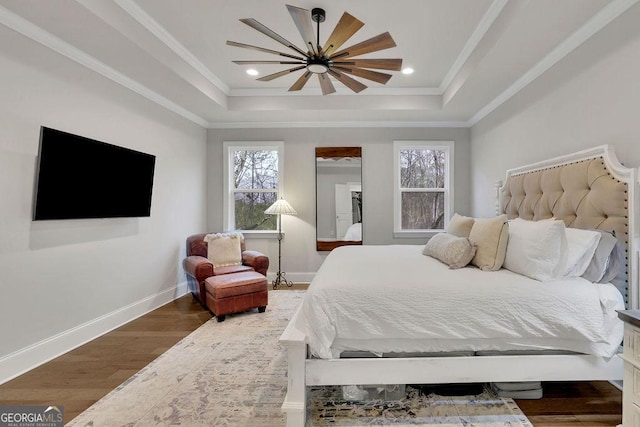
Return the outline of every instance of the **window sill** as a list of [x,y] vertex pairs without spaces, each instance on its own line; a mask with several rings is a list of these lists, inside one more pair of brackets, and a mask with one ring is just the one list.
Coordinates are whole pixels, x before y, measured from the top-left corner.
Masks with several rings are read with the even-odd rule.
[[444,232],[444,230],[426,230],[422,231],[414,230],[409,230],[405,231],[394,231],[393,236],[398,239],[406,238],[408,239],[425,238],[429,238],[439,233]]
[[[248,230],[250,231],[240,231],[246,239],[277,239],[278,235],[278,231],[254,231]],[[285,234],[284,231],[282,234],[283,238]]]

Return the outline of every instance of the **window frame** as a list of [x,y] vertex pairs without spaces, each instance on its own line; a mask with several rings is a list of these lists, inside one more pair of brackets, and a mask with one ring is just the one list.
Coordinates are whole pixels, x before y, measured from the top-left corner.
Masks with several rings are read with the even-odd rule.
[[[394,185],[393,204],[394,228],[393,230],[394,238],[424,238],[446,230],[450,218],[454,210],[454,141],[442,140],[433,141],[425,140],[398,140],[393,142],[394,174]],[[400,177],[401,173],[400,160],[400,152],[406,149],[411,149],[424,150],[428,149],[445,151],[445,170],[444,189],[436,191],[444,193],[444,229],[416,229],[402,230],[402,217],[401,213],[402,205],[402,193],[406,191],[400,187]],[[420,189],[418,192],[436,192],[435,189]],[[415,192],[417,190],[413,189],[405,192]]]
[[[232,152],[243,150],[267,151],[268,150],[277,151],[278,159],[278,186],[275,190],[276,194],[276,198],[281,198],[283,193],[284,171],[284,141],[223,141],[223,151],[224,155],[223,166],[223,225],[225,230],[236,230],[235,225],[235,199],[233,195],[236,190],[230,186],[234,181],[232,176],[233,172],[232,164],[233,160]],[[277,237],[277,229],[273,230],[240,230],[245,237],[259,237],[270,238]]]

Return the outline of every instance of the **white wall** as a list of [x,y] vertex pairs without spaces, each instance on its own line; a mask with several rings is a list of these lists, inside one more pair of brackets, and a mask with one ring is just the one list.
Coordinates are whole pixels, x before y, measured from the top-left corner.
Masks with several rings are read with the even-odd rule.
[[[309,281],[326,256],[326,252],[316,252],[315,159],[315,146],[362,146],[363,226],[364,244],[423,244],[425,239],[393,239],[393,140],[455,140],[455,210],[463,214],[470,214],[470,162],[469,129],[429,128],[301,128],[297,129],[209,129],[208,134],[208,231],[223,230],[222,189],[223,141],[285,141],[284,198],[298,211],[298,216],[283,216],[283,230],[285,234],[282,251],[282,268],[293,281]],[[253,239],[247,243],[250,248],[268,253],[271,261],[270,271],[276,271],[278,248],[276,239]]]
[[[174,298],[184,280],[181,264],[186,236],[204,229],[206,204],[206,130],[182,119],[145,99],[49,50],[2,27],[0,33],[0,383],[36,365]],[[41,125],[62,130],[156,155],[156,165],[151,214],[150,218],[49,221],[32,222],[31,218],[36,159]],[[42,60],[48,64],[46,70],[38,65]]]
[[472,212],[478,216],[494,215],[495,181],[504,178],[505,170],[514,167],[604,144],[612,145],[621,161],[627,166],[640,166],[640,47],[640,5],[635,5],[623,16],[615,20],[514,97],[472,128]]

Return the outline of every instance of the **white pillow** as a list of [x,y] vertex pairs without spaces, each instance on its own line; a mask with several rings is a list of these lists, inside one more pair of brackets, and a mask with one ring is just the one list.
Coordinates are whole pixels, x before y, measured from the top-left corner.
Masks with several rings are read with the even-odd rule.
[[503,267],[512,271],[540,281],[552,280],[560,277],[565,270],[567,255],[567,242],[564,222],[560,220],[528,221],[518,218],[509,222],[509,238]]
[[569,227],[565,229],[567,241],[567,262],[563,277],[577,277],[583,275],[589,265],[601,238],[601,234],[598,231],[579,229]]
[[243,237],[241,233],[218,233],[214,234],[207,234],[204,238],[208,245],[208,258],[213,264],[215,268],[220,267],[237,265],[241,265],[242,263],[241,241]]

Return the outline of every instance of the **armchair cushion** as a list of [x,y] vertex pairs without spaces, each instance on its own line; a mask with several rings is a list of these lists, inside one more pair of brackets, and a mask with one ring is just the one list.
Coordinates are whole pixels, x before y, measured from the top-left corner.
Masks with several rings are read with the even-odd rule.
[[213,275],[224,275],[255,270],[251,266],[247,265],[233,265],[229,266],[213,267]]

